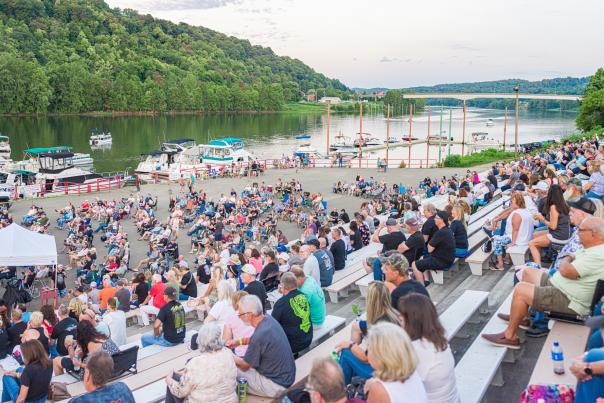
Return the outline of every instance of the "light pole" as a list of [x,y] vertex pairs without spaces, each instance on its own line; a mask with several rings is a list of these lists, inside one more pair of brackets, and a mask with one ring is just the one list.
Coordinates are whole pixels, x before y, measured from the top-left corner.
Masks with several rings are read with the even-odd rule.
[[519,87],[517,84],[514,88],[514,91],[516,95],[515,106],[515,152],[517,155],[518,151],[518,130],[519,110]]

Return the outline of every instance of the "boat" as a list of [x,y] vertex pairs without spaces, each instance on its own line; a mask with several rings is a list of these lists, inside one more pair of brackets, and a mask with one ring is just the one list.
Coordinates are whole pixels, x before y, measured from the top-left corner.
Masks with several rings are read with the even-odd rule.
[[475,132],[471,134],[473,143],[472,145],[477,148],[497,148],[501,147],[500,141],[488,137],[489,134],[486,132]]
[[234,163],[249,163],[258,159],[252,154],[244,149],[244,143],[241,138],[226,138],[214,139],[207,144],[199,146],[201,151],[200,155],[202,163],[209,168],[220,167]]
[[494,126],[494,122],[493,119],[489,119],[491,118],[487,119],[486,124],[487,127],[490,127]]
[[356,133],[358,137],[360,135],[361,139],[358,139],[358,138],[354,140],[354,146],[356,147],[363,146],[361,147],[384,145],[385,143],[383,140],[373,137],[372,138],[370,133]]
[[89,139],[89,143],[91,147],[99,147],[108,146],[112,144],[112,136],[110,132],[105,132],[98,129],[94,129]]
[[177,138],[166,141],[162,144],[162,149],[169,151],[181,152],[191,148],[195,147],[196,144],[194,138]]
[[0,160],[8,160],[10,159],[11,151],[9,140],[9,136],[0,135]]
[[311,136],[309,135],[299,135],[294,137],[296,138],[294,139],[299,140],[306,140],[311,138]]
[[334,137],[334,142],[330,146],[330,151],[341,151],[339,152],[348,151],[352,151],[356,149],[354,143],[350,137],[345,136],[341,133]]
[[332,160],[329,156],[323,154],[317,150],[317,148],[307,143],[299,146],[294,152],[294,157],[306,160],[311,166],[318,167],[331,167],[336,159]]
[[73,166],[88,170],[93,170],[93,160],[90,154],[82,153],[71,153],[72,147],[68,146],[56,146],[54,147],[46,147],[32,148],[24,150],[24,160],[20,161],[13,161],[7,164],[8,170],[14,170],[19,169],[31,172],[37,172],[39,168],[39,156],[42,154],[49,154],[63,152],[70,154],[69,160],[69,164]]
[[[406,142],[418,140],[418,138],[416,137],[408,137],[404,136],[399,140],[403,141],[407,141]],[[392,141],[391,142],[392,144]]]

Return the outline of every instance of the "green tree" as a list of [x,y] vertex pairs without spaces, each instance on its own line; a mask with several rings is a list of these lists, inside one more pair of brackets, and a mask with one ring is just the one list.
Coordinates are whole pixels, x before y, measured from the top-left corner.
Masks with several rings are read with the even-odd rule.
[[589,92],[581,102],[579,113],[576,120],[577,126],[584,131],[588,131],[600,127],[604,127],[604,88]]
[[0,54],[0,113],[38,113],[45,112],[48,106],[50,97],[52,92],[48,82],[48,78],[38,63],[25,61],[12,55],[4,54]]

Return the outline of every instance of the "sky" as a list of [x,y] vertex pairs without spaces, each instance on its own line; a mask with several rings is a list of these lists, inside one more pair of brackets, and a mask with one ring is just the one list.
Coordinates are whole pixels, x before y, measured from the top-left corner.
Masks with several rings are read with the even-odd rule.
[[297,58],[330,78],[337,78],[350,87],[375,87],[402,88],[411,86],[483,81],[512,78],[535,80],[558,77],[591,75],[600,67],[604,67],[604,24],[601,19],[604,14],[604,1],[600,0],[455,0],[372,0],[105,0],[112,7],[131,8],[154,17],[206,27],[230,35],[249,40],[252,44],[271,47],[277,54]]

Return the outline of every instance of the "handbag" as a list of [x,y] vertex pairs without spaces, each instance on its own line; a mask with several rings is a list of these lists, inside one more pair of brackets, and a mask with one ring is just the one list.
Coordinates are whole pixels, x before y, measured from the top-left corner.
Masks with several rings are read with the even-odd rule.
[[48,395],[48,400],[55,401],[60,401],[68,399],[72,397],[67,390],[67,384],[60,382],[52,382],[49,384]]
[[492,243],[492,238],[488,238],[486,242],[484,242],[481,246],[481,250],[486,253],[491,253],[492,251],[493,246]]

